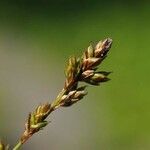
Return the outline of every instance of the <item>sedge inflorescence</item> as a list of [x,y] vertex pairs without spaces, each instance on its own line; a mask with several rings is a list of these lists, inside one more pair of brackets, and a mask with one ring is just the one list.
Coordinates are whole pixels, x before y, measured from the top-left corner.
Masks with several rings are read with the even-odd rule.
[[[105,82],[109,80],[108,76],[111,72],[101,71],[97,71],[98,67],[101,63],[106,57],[111,47],[112,43],[112,39],[108,38],[107,39],[100,41],[94,45],[91,44],[84,52],[80,58],[74,56],[69,58],[65,71],[65,75],[66,77],[63,89],[61,91],[58,95],[55,100],[50,103],[41,104],[31,113],[29,113],[27,120],[25,124],[25,129],[19,140],[18,144],[12,149],[14,150],[18,150],[22,145],[24,143],[34,134],[45,127],[48,123],[46,119],[52,112],[61,107],[67,107],[71,106],[82,99],[88,93],[84,90],[86,89],[86,85],[84,86],[80,86],[79,83],[82,82],[92,85],[96,85],[95,86],[99,85],[103,82]],[[7,150],[5,144],[0,143],[0,150]]]

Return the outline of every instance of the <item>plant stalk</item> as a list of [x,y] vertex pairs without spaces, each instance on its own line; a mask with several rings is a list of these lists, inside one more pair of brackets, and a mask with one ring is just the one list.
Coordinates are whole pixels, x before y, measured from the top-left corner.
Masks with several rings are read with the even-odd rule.
[[14,150],[19,150],[22,145],[22,144],[20,140],[15,146],[13,149]]

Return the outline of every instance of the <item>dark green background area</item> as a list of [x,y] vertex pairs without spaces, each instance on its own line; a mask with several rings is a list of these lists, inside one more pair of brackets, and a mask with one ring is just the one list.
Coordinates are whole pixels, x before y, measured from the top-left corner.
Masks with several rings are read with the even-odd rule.
[[72,55],[81,55],[82,51],[86,49],[90,42],[95,42],[108,37],[113,38],[113,45],[107,58],[100,67],[100,70],[110,71],[114,72],[109,76],[112,80],[98,87],[88,87],[88,95],[80,102],[70,108],[59,110],[48,119],[52,121],[45,129],[31,139],[22,149],[41,149],[46,150],[50,149],[57,150],[75,150],[79,149],[92,150],[150,150],[150,96],[149,91],[150,73],[149,69],[150,63],[150,52],[149,48],[150,38],[150,1],[112,1],[84,0],[80,1],[66,0],[55,1],[41,0],[7,1],[0,1],[0,137],[13,146],[21,134],[27,114],[35,108],[38,104],[53,100],[63,85],[64,79],[63,71],[68,57]]

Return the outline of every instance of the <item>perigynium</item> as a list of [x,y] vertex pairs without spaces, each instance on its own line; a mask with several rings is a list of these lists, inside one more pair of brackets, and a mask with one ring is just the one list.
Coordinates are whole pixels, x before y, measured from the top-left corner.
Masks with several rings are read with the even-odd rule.
[[[68,63],[65,70],[65,75],[66,77],[63,89],[61,91],[56,98],[52,103],[47,102],[47,103],[40,105],[31,113],[29,113],[27,120],[25,124],[25,129],[18,142],[14,148],[13,149],[13,150],[17,150],[31,137],[45,127],[48,123],[47,118],[51,113],[52,112],[61,107],[69,107],[71,106],[82,99],[87,93],[85,90],[86,86],[79,86],[79,82],[84,82],[93,85],[99,85],[103,82],[105,82],[109,80],[108,76],[111,72],[101,71],[97,71],[99,66],[106,57],[111,47],[112,43],[112,39],[108,38],[106,39],[97,43],[97,44],[93,45],[91,44],[83,54],[80,58],[76,57],[70,57],[68,61]],[[0,150],[8,150],[8,146],[3,144],[1,141],[0,146]]]

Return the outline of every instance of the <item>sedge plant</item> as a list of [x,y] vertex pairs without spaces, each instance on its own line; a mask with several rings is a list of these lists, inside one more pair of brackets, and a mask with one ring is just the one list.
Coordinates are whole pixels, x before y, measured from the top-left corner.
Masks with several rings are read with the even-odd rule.
[[[92,44],[85,50],[80,58],[74,56],[69,58],[68,63],[65,70],[65,77],[66,75],[64,86],[54,101],[39,105],[33,112],[29,114],[26,120],[25,127],[24,131],[20,137],[17,144],[11,149],[14,150],[19,150],[25,142],[27,142],[34,134],[39,132],[41,130],[46,126],[48,125],[48,121],[46,120],[49,115],[57,109],[63,107],[69,107],[71,106],[82,99],[88,93],[84,90],[86,89],[86,85],[84,86],[79,86],[79,82],[83,82],[95,86],[99,85],[103,82],[105,82],[109,80],[108,76],[111,72],[102,71],[98,71],[98,67],[106,57],[111,47],[112,43],[112,39],[108,38],[107,39],[100,41],[96,44]],[[0,150],[8,150],[10,149],[8,145],[7,145],[2,142],[0,142]]]

